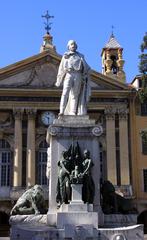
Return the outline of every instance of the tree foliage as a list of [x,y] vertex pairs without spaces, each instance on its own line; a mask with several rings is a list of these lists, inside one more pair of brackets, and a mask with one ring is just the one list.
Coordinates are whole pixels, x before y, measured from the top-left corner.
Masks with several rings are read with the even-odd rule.
[[141,74],[142,84],[142,88],[139,92],[139,97],[141,102],[143,102],[147,100],[147,32],[146,32],[143,38],[143,40],[140,47],[141,51],[141,53],[139,57],[140,61],[139,66],[139,70]]

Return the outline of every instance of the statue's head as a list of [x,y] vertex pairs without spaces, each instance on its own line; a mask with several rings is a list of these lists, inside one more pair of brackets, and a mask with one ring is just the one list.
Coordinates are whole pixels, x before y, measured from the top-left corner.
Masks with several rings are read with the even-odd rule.
[[63,151],[62,154],[64,159],[67,159],[68,157],[68,151]]
[[108,195],[110,193],[114,193],[115,192],[115,188],[111,182],[107,180],[103,182],[102,187],[102,194],[104,194]]
[[40,191],[41,192],[43,192],[43,190],[41,186],[37,184],[36,185],[35,184],[33,188],[34,192]]
[[87,149],[84,150],[84,155],[85,157],[89,157],[90,155],[90,151]]
[[72,51],[73,52],[77,50],[77,43],[73,40],[69,40],[67,46],[68,50]]
[[75,169],[76,170],[78,171],[79,168],[76,164]]
[[41,200],[39,199],[43,197],[43,190],[41,186],[39,185],[35,185],[33,188],[33,197],[37,200]]

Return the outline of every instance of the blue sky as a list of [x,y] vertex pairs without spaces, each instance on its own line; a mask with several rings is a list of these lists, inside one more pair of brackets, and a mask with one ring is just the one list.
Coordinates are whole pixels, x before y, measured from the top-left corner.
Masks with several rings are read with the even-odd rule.
[[101,73],[101,51],[109,39],[111,32],[111,26],[114,25],[114,34],[118,41],[124,49],[125,70],[127,77],[127,82],[131,82],[138,72],[138,65],[139,61],[138,57],[140,53],[140,45],[144,34],[147,30],[147,0],[125,0],[121,1],[115,0],[111,1],[107,0],[90,0],[76,0],[72,1],[64,0],[6,0],[0,2],[0,66],[1,68],[39,53],[39,50],[42,43],[42,38],[45,33],[42,16],[49,10],[50,15],[54,15],[52,27],[50,32],[53,37],[53,42],[56,47],[57,52],[62,55],[66,51],[66,47],[68,40],[73,39],[77,42],[79,51],[84,54],[87,61],[91,68]]

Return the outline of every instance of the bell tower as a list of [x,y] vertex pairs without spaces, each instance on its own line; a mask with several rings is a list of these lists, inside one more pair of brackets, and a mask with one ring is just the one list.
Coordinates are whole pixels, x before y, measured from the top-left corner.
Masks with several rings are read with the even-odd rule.
[[108,42],[102,50],[102,55],[101,53],[102,59],[102,72],[103,74],[111,77],[121,82],[123,82],[125,83],[126,78],[125,73],[123,69],[124,64],[125,62],[123,59],[122,52],[123,54],[123,49],[116,39],[113,33],[113,31]]

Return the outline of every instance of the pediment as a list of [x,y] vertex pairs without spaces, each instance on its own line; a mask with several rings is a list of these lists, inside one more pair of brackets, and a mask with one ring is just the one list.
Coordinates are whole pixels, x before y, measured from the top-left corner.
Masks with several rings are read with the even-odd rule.
[[99,82],[98,80],[96,81],[95,81],[91,78],[90,84],[91,88],[91,89],[96,90],[110,90],[110,87],[106,86],[99,78]]
[[[33,88],[53,88],[56,81],[56,78],[61,57],[60,55],[55,54],[51,54],[48,52],[45,53],[41,53],[35,56],[9,66],[5,68],[0,70],[0,88],[28,88],[32,89]],[[124,90],[128,89],[128,86],[104,75],[93,70],[91,72],[91,83],[90,83],[93,90]]]
[[37,88],[52,87],[54,84],[56,80],[57,72],[57,67],[51,63],[45,63],[41,64],[37,64],[31,68],[27,69],[27,68],[18,73],[16,73],[13,75],[8,77],[1,80],[0,81],[0,88],[4,87],[8,87],[27,88]]
[[91,73],[91,85],[92,89],[97,90],[128,90],[130,89],[128,85],[110,77],[106,76],[105,75],[100,73],[93,70]]

